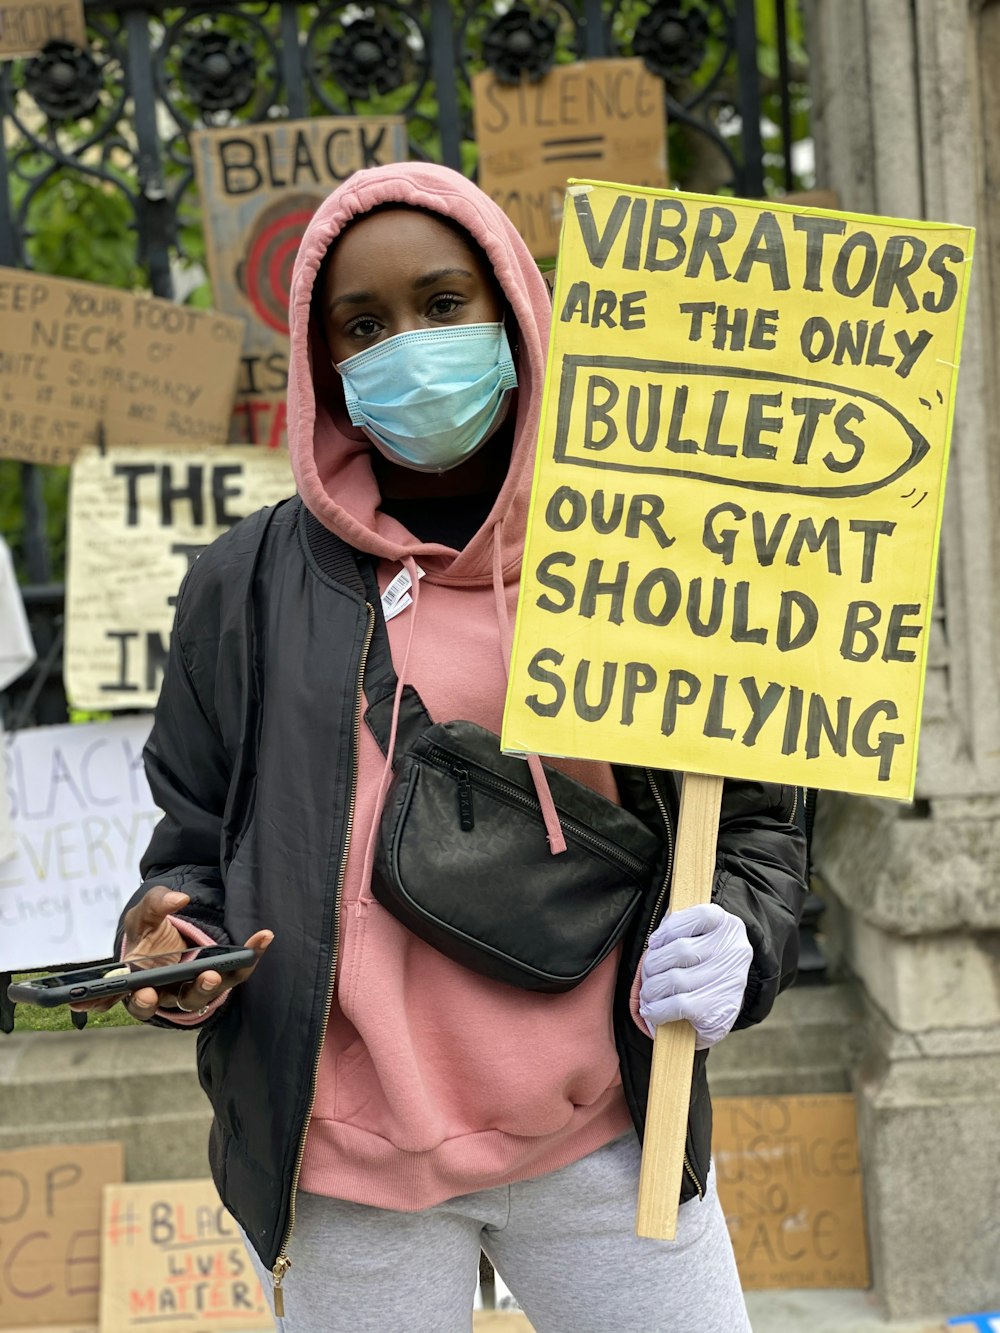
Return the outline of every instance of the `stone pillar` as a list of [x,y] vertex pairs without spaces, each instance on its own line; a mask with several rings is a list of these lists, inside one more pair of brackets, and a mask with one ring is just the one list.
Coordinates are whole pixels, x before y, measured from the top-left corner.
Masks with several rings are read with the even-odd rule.
[[1000,0],[808,0],[818,187],[835,189],[844,208],[976,225],[977,241],[961,364],[926,691],[916,800],[912,807],[824,793],[815,838],[817,869],[828,899],[826,930],[845,967],[860,980],[867,1016],[865,1051],[855,1070],[874,1286],[890,1317],[1000,1309],[1000,656],[998,478],[1000,422]]

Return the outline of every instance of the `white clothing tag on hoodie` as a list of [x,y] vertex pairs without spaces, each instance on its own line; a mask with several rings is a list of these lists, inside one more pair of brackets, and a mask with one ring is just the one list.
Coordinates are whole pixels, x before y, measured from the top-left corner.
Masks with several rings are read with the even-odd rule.
[[[390,581],[383,593],[381,599],[384,618],[387,622],[407,608],[413,602],[409,592],[412,580],[408,571],[405,567]],[[418,579],[424,577],[424,570],[417,566]]]

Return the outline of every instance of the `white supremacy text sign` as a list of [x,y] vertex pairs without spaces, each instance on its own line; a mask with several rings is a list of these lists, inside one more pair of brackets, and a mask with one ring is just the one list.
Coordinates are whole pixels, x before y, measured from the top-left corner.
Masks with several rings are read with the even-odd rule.
[[147,707],[155,704],[167,656],[177,591],[185,573],[206,546],[248,514],[294,493],[287,454],[243,447],[177,451],[121,450],[103,456],[91,450],[74,462],[71,483],[65,674],[67,693],[77,707],[99,709]]
[[101,429],[106,445],[224,442],[227,438],[243,340],[242,320],[148,296],[0,267],[0,456],[47,464],[67,464],[83,446],[99,444]]
[[121,908],[139,884],[138,862],[159,817],[145,777],[141,754],[151,723],[150,716],[136,715],[114,721],[27,729],[6,734],[4,760],[15,846],[14,856],[0,864],[0,973],[108,957]]

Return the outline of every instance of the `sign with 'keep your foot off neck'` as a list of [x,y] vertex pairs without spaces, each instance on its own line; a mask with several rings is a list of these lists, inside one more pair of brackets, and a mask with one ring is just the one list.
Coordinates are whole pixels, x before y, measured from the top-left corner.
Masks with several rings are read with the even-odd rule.
[[753,778],[907,799],[912,796],[944,483],[974,233],[966,227],[574,181],[567,196],[554,296],[553,325],[502,743],[504,749],[626,762],[722,776]]

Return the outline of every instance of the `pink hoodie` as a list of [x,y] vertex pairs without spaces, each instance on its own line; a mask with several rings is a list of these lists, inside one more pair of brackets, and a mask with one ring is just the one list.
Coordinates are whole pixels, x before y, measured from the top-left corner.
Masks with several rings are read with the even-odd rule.
[[[501,621],[515,612],[550,318],[549,293],[522,239],[500,209],[462,175],[425,163],[362,170],[323,202],[303,239],[293,275],[288,435],[293,469],[302,500],[321,521],[355,547],[378,556],[382,589],[410,557],[425,571],[416,605],[390,621],[388,629],[397,672],[416,687],[435,721],[465,718],[499,732],[506,685]],[[323,1048],[299,1183],[305,1190],[392,1209],[418,1210],[455,1195],[545,1173],[575,1160],[624,1132],[629,1125],[610,1020],[617,951],[577,988],[563,995],[539,995],[485,979],[450,961],[411,934],[371,898],[368,880],[370,834],[380,803],[385,760],[366,728],[361,728],[354,823],[344,882],[335,993]],[[400,522],[381,512],[366,438],[347,418],[338,379],[310,318],[314,281],[324,253],[350,219],[389,201],[447,214],[471,233],[491,262],[520,329],[515,439],[509,472],[488,519],[463,550],[418,541]],[[614,800],[618,798],[607,765],[565,761],[559,766]]]

